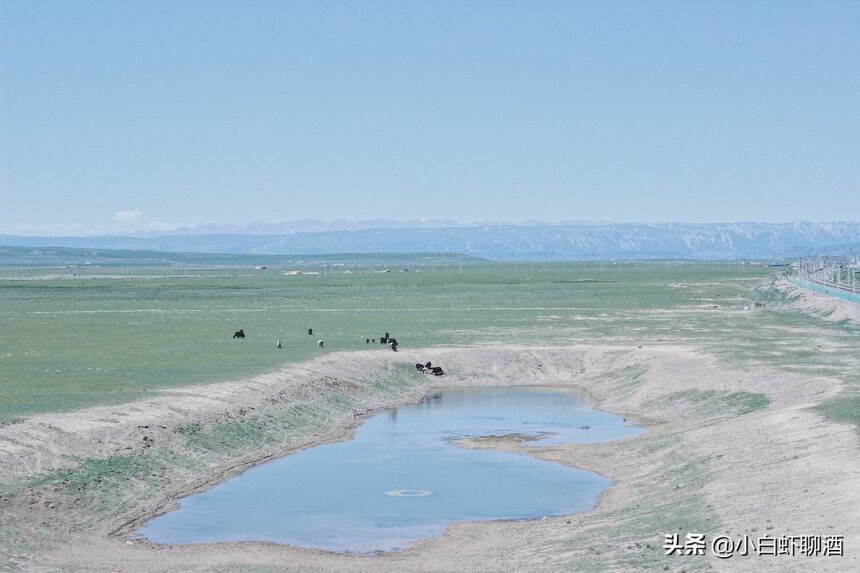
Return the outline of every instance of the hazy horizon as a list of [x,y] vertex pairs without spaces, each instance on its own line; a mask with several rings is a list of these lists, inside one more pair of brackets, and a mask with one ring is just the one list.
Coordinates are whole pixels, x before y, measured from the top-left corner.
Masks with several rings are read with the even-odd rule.
[[306,218],[293,220],[271,221],[253,221],[246,223],[208,223],[189,225],[166,226],[156,229],[150,228],[130,229],[119,226],[106,225],[84,231],[82,226],[68,225],[57,225],[33,226],[27,230],[31,232],[12,232],[0,227],[0,235],[24,237],[91,237],[108,236],[151,237],[193,234],[277,235],[301,232],[311,232],[386,229],[430,229],[488,227],[557,227],[641,226],[662,227],[675,225],[682,226],[721,226],[744,225],[781,226],[796,224],[828,225],[833,224],[860,224],[860,219],[813,220],[805,219],[774,221],[741,220],[733,221],[664,221],[654,222],[610,220],[544,220],[534,219],[512,220],[484,220],[462,221],[447,219],[388,219],[384,218],[355,220]]

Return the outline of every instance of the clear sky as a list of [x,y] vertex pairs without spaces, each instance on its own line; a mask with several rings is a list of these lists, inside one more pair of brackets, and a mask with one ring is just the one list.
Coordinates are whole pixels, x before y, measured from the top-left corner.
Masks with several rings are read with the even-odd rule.
[[174,223],[246,223],[253,220],[415,218],[522,220],[610,219],[619,221],[860,220],[860,2],[449,2],[430,0],[423,2],[218,2],[212,1],[68,2],[0,1],[0,232],[36,234],[168,228]]

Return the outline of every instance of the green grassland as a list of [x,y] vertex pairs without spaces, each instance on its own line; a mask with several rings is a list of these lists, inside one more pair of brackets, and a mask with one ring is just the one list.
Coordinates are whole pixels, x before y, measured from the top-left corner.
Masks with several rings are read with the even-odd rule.
[[[848,325],[832,324],[793,312],[746,310],[764,294],[755,288],[769,280],[773,270],[762,264],[673,262],[599,263],[495,263],[474,259],[438,255],[290,257],[253,257],[233,255],[176,255],[43,250],[37,254],[11,250],[0,258],[0,365],[0,422],[42,412],[69,410],[104,403],[119,403],[151,395],[167,387],[231,379],[275,369],[284,362],[305,360],[328,351],[380,349],[364,341],[389,331],[405,347],[507,343],[538,344],[606,343],[629,344],[701,343],[727,359],[762,361],[793,369],[815,368],[817,372],[849,375],[852,364],[826,356],[856,347],[860,333]],[[244,341],[232,341],[231,334],[242,327],[249,337]],[[825,352],[810,341],[812,336],[827,340]],[[296,269],[320,274],[284,275]],[[320,337],[327,343],[324,350],[315,345]]]
[[[391,352],[364,341],[389,331],[406,348],[495,344],[551,345],[604,344],[628,347],[673,344],[691,346],[737,370],[764,364],[778,377],[782,371],[835,377],[846,383],[843,392],[814,408],[835,421],[857,424],[860,328],[797,312],[771,284],[775,271],[762,264],[684,262],[502,263],[439,255],[257,258],[231,255],[205,256],[106,252],[3,252],[0,248],[0,425],[37,413],[70,410],[98,404],[128,402],[176,386],[229,379],[274,370],[284,363],[344,350]],[[0,561],[23,562],[82,532],[91,531],[120,514],[134,515],[168,484],[184,483],[225,463],[276,451],[286,437],[312,436],[361,410],[360,398],[340,388],[323,385],[306,401],[284,403],[262,415],[188,423],[173,429],[182,447],[166,442],[104,458],[68,459],[73,465],[0,486],[0,505],[8,518],[0,521]],[[645,450],[658,461],[642,497],[611,510],[572,517],[586,527],[584,536],[551,535],[536,551],[543,555],[567,555],[584,548],[575,561],[582,569],[661,570],[670,568],[661,548],[664,531],[699,531],[711,535],[721,528],[717,513],[700,492],[710,478],[712,457],[700,455],[676,435],[656,433],[614,444],[616,460],[634,459]],[[738,389],[702,389],[694,378],[685,389],[657,396],[645,407],[664,412],[666,404],[710,422],[766,409],[776,397]],[[399,399],[423,380],[404,364],[366,382],[374,399]],[[607,370],[616,393],[636,392],[645,367],[626,363]],[[710,571],[705,557],[685,560],[683,571]],[[626,549],[616,553],[601,545],[601,539],[614,539]],[[243,327],[249,338],[235,342],[230,335]],[[284,275],[297,269],[320,274]],[[318,337],[327,341],[324,350],[316,347]]]

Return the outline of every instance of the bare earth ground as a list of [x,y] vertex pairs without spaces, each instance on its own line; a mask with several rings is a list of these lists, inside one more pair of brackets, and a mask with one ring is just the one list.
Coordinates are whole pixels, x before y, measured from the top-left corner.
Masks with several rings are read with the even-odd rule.
[[[860,571],[860,466],[854,425],[831,422],[809,408],[839,393],[840,380],[759,368],[733,371],[711,356],[684,347],[576,346],[565,347],[495,347],[335,353],[251,379],[168,391],[164,396],[124,406],[99,407],[66,414],[38,415],[0,429],[0,566],[35,571],[443,571]],[[637,421],[649,430],[645,435],[614,442],[553,446],[502,437],[460,442],[460,446],[509,449],[599,472],[616,480],[591,512],[542,520],[454,524],[438,539],[425,541],[404,552],[366,556],[334,554],[267,543],[230,543],[196,546],[154,546],[128,537],[130,532],[149,517],[168,509],[174,500],[274,456],[328,440],[343,439],[362,416],[381,408],[415,400],[433,387],[513,385],[571,385],[585,390],[597,408]],[[664,533],[693,533],[743,535],[844,535],[845,557],[730,557],[663,555]],[[441,379],[422,376],[411,365],[420,360],[442,364],[449,374]]]
[[792,307],[800,311],[815,315],[830,321],[845,321],[853,323],[860,323],[860,305],[837,297],[831,296],[798,286],[784,279],[779,279],[773,284],[774,289],[782,294],[789,300]]

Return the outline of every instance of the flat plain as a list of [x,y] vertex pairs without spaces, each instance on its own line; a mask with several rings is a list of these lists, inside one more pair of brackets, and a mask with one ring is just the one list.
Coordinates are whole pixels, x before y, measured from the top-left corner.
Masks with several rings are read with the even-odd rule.
[[[167,387],[226,380],[273,370],[284,363],[310,359],[320,354],[316,341],[325,340],[324,352],[369,349],[366,340],[391,332],[403,348],[511,343],[559,344],[699,341],[726,355],[779,362],[789,348],[791,362],[801,367],[816,349],[803,341],[804,328],[832,329],[835,343],[851,344],[853,331],[795,314],[744,312],[756,297],[755,287],[773,273],[766,265],[732,263],[492,263],[473,261],[461,267],[449,259],[439,264],[416,257],[368,265],[362,256],[331,263],[310,257],[258,270],[238,255],[219,268],[196,266],[136,266],[8,267],[0,271],[0,422],[32,414],[133,400]],[[240,343],[230,336],[242,327],[249,337]],[[284,275],[295,270],[321,274]]]
[[[163,570],[456,570],[465,563],[477,570],[761,570],[767,560],[666,559],[660,546],[665,531],[823,533],[837,532],[857,542],[858,504],[848,484],[856,481],[860,329],[853,320],[797,303],[800,295],[765,264],[679,262],[503,263],[417,255],[392,259],[359,257],[258,259],[235,257],[214,261],[102,261],[89,265],[60,260],[41,265],[10,264],[0,269],[0,444],[3,522],[0,526],[0,554],[13,568],[48,570]],[[360,558],[258,544],[227,544],[178,550],[125,541],[132,527],[166,510],[177,498],[272,457],[332,439],[343,439],[358,419],[380,408],[418,399],[432,384],[414,373],[411,363],[431,357],[449,369],[442,386],[543,384],[577,386],[592,396],[595,407],[632,418],[649,430],[644,436],[612,443],[546,448],[526,444],[475,442],[461,445],[514,450],[603,473],[616,481],[591,513],[532,522],[454,525],[439,539],[401,553]],[[399,339],[400,353],[365,341],[387,332]],[[848,570],[852,557],[814,562],[816,570]],[[804,570],[810,563],[782,561],[785,570]],[[242,342],[230,338],[241,327],[249,336]]]

